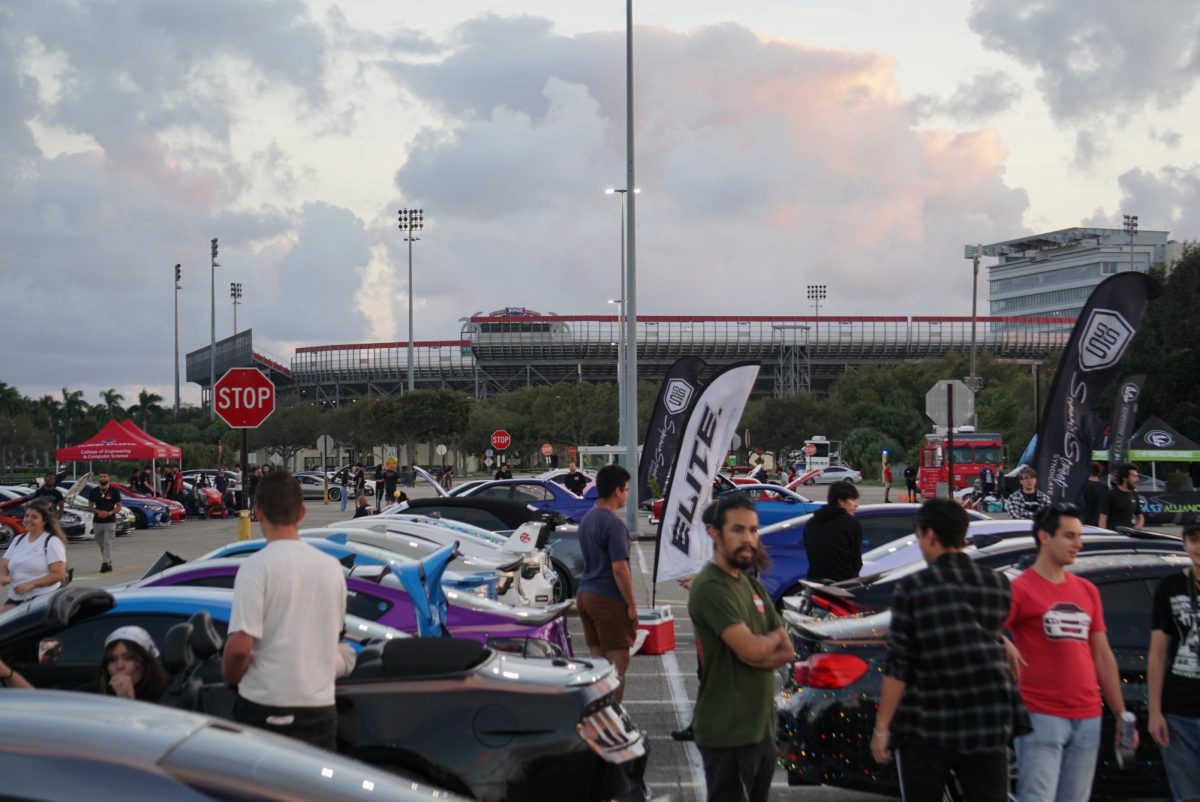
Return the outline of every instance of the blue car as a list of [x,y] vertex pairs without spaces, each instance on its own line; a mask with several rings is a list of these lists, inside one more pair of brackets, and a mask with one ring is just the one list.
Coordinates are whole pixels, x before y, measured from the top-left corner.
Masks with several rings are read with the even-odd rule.
[[[760,530],[760,541],[771,563],[769,570],[759,577],[777,607],[783,597],[797,594],[808,571],[808,561],[804,546],[804,530],[811,517],[811,513],[765,527]],[[914,519],[921,504],[909,503],[860,505],[855,514],[863,530],[862,552],[866,552],[913,533]],[[988,520],[988,516],[974,511],[967,511],[971,520]],[[763,503],[756,504],[761,511]]]
[[[349,542],[345,533],[326,538],[304,537],[303,540],[323,552],[332,556],[348,568],[359,566],[382,566],[389,563],[408,564],[412,562],[391,554],[380,548],[358,543]],[[442,580],[443,588],[494,599],[498,597],[498,575],[494,572],[461,572],[445,571]],[[267,542],[263,539],[233,541],[198,558],[194,562],[233,557],[245,557],[263,548]],[[157,565],[146,573],[147,577],[171,565]]]
[[466,497],[518,501],[543,510],[551,510],[577,523],[594,507],[597,499],[596,486],[592,485],[581,498],[554,481],[534,479],[489,480],[468,489],[456,497]]
[[[169,525],[171,521],[170,510],[167,506],[151,499],[143,498],[135,498],[122,494],[121,502],[122,506],[130,510],[135,516],[135,527],[139,529]],[[97,485],[90,483],[80,492],[85,499]],[[58,486],[65,491],[70,489],[73,485],[73,480],[65,480]]]
[[742,484],[717,494],[714,500],[718,500],[727,495],[738,494],[750,497],[755,503],[760,527],[765,527],[812,513],[824,506],[824,502],[814,502],[805,497],[778,485],[768,484]]

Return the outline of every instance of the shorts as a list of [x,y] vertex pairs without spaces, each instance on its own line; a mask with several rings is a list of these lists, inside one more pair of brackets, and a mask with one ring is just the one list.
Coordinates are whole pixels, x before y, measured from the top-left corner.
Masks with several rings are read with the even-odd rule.
[[629,616],[628,607],[624,601],[587,591],[576,594],[576,602],[588,647],[606,652],[631,648],[635,640],[636,626]]

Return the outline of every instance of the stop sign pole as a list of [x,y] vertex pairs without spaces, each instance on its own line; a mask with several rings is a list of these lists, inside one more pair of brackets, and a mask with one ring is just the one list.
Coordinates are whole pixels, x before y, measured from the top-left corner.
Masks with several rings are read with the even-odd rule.
[[231,368],[213,385],[213,407],[216,414],[232,428],[241,430],[241,459],[242,491],[239,508],[237,535],[238,540],[249,540],[251,536],[250,515],[248,501],[250,480],[248,466],[248,430],[258,428],[275,410],[275,386],[262,372],[254,368]]

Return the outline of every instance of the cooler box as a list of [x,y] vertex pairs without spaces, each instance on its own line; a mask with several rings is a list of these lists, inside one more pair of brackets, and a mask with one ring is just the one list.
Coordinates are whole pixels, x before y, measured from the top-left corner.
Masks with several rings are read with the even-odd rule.
[[674,618],[669,605],[639,613],[638,629],[646,631],[647,635],[645,642],[638,654],[658,655],[675,649],[675,639]]

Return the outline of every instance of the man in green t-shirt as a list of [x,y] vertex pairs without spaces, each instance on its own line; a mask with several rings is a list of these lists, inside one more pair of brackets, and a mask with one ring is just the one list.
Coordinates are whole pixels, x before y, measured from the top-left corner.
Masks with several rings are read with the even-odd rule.
[[702,755],[709,802],[766,802],[775,765],[773,696],[775,688],[773,669],[794,660],[793,648],[782,621],[761,583],[745,573],[754,570],[759,549],[758,518],[752,501],[744,495],[734,494],[718,502],[710,531],[714,541],[713,558],[692,581],[688,608],[702,652],[704,669],[693,719],[695,741]]

